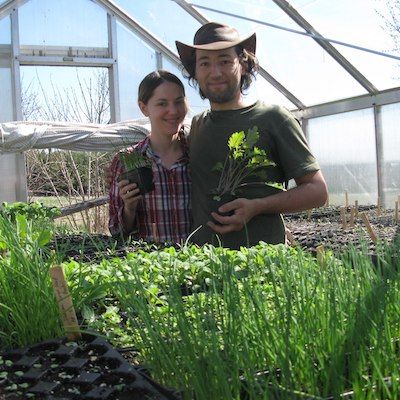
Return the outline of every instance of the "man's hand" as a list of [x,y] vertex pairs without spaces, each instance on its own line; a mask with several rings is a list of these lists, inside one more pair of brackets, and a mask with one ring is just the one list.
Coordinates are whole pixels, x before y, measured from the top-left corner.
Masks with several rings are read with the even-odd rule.
[[207,225],[215,232],[221,234],[225,234],[230,232],[239,231],[255,216],[259,213],[257,199],[251,200],[243,198],[239,198],[220,206],[218,212],[228,212],[233,211],[234,214],[230,216],[222,216],[218,213],[212,212],[212,217],[222,225],[218,225],[211,221],[207,221]]

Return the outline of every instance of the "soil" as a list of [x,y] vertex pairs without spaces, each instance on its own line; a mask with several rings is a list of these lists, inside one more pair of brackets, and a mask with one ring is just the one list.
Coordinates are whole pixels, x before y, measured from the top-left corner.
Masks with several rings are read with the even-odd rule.
[[286,226],[292,233],[295,243],[305,249],[314,252],[318,246],[322,245],[327,249],[331,249],[337,254],[343,251],[350,246],[360,249],[366,249],[368,253],[375,254],[376,250],[376,245],[371,238],[364,221],[361,217],[361,213],[366,214],[373,231],[379,240],[392,244],[400,235],[400,225],[395,220],[393,210],[379,210],[375,207],[371,206],[360,206],[358,218],[354,218],[354,224],[350,226],[350,207],[346,211],[346,226],[343,225],[341,210],[337,207],[326,207],[314,210],[310,213],[305,212],[294,214],[289,214],[284,216]]
[[[359,215],[354,222],[354,226],[343,227],[339,206],[314,209],[311,213],[306,212],[284,215],[285,225],[292,233],[295,244],[300,246],[304,249],[313,252],[321,245],[328,249],[332,249],[336,253],[340,253],[350,245],[365,249],[370,253],[374,254],[377,246],[371,239],[366,228],[365,224]],[[122,257],[131,252],[136,252],[139,248],[149,250],[157,248],[155,245],[137,242],[127,243],[107,235],[95,234],[70,234],[66,235],[56,235],[49,248],[65,253],[66,257],[87,262],[94,261],[99,261],[103,258]],[[359,212],[367,215],[372,228],[378,238],[390,243],[394,241],[396,237],[400,237],[400,224],[395,222],[393,210],[378,210],[372,206],[359,206]],[[348,223],[350,219],[349,207],[346,211]]]

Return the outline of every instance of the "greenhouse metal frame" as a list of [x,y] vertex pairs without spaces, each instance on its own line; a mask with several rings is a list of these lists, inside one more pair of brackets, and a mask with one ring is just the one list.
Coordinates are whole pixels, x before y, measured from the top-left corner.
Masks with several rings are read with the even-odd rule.
[[[112,122],[121,121],[120,89],[118,80],[119,68],[118,48],[116,29],[117,20],[136,35],[153,50],[157,68],[162,68],[166,60],[179,68],[180,61],[175,49],[171,49],[137,21],[134,16],[129,14],[111,0],[91,0],[107,12],[108,48],[77,48],[65,46],[48,46],[45,56],[34,46],[20,46],[18,9],[30,0],[7,0],[0,5],[0,21],[9,16],[11,23],[11,45],[8,50],[6,45],[0,45],[0,62],[6,60],[8,53],[12,80],[12,120],[22,120],[21,97],[21,66],[55,66],[104,67],[108,69],[110,96],[110,113]],[[271,0],[284,12],[338,63],[355,80],[366,90],[366,94],[315,105],[307,106],[301,97],[290,91],[260,64],[259,75],[275,88],[296,106],[292,111],[300,120],[307,137],[309,124],[311,119],[364,109],[373,109],[376,156],[377,192],[379,198],[385,203],[384,176],[384,157],[382,147],[382,123],[381,112],[382,106],[400,103],[400,88],[396,87],[384,90],[380,90],[371,82],[353,65],[322,35],[285,0]],[[26,191],[24,155],[15,153],[15,169],[19,182],[16,186],[15,200],[26,200]],[[201,8],[182,0],[174,0],[187,14],[202,24],[211,21],[200,11]],[[0,155],[0,166],[1,159],[5,155]]]

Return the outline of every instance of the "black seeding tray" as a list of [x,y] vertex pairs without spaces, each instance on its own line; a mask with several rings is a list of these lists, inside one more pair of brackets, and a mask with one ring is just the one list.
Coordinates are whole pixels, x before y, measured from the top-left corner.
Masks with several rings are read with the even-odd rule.
[[64,338],[45,341],[25,348],[7,351],[0,354],[0,400],[32,399],[55,400],[80,399],[95,400],[181,400],[179,393],[163,387],[144,374],[142,368],[132,365],[104,339],[86,334],[81,341],[69,342]]

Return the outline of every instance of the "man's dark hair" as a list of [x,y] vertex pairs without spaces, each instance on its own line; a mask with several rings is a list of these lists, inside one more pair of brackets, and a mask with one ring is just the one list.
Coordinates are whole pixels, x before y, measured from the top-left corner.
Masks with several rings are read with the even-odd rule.
[[[246,73],[241,77],[241,81],[240,90],[242,94],[243,92],[249,88],[258,71],[259,63],[255,55],[245,49],[241,45],[236,45],[235,49],[240,61],[246,68]],[[188,62],[188,69],[183,71],[183,75],[188,79],[189,83],[192,87],[197,88],[202,99],[206,98],[202,92],[195,77],[196,57],[195,49],[193,49],[190,59]]]

